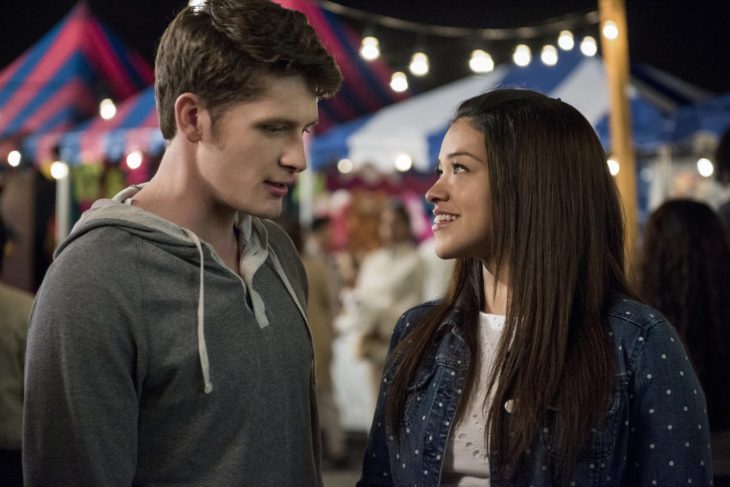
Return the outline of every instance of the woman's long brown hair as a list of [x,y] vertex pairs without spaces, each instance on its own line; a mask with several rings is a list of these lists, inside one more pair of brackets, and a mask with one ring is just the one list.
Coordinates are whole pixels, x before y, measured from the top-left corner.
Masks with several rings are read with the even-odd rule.
[[[469,400],[483,400],[488,409],[485,438],[504,478],[512,478],[550,408],[555,410],[554,445],[551,454],[555,479],[566,476],[589,435],[605,415],[614,384],[614,352],[609,340],[607,318],[609,307],[619,293],[629,294],[624,274],[623,220],[617,190],[607,167],[605,155],[590,123],[576,110],[567,104],[527,90],[499,90],[467,100],[459,107],[455,120],[465,118],[484,134],[490,182],[491,231],[488,246],[492,258],[488,265],[498,278],[508,272],[511,291],[506,320],[485,398],[470,398],[478,369],[478,314],[483,306],[482,262],[473,258],[458,259],[446,296],[397,347],[399,361],[388,395],[388,421],[397,433],[405,407],[407,388],[436,337],[439,324],[449,311],[458,308],[462,317],[462,329],[471,357],[464,394],[456,414],[459,421]],[[511,398],[515,407],[510,415],[503,406]]]

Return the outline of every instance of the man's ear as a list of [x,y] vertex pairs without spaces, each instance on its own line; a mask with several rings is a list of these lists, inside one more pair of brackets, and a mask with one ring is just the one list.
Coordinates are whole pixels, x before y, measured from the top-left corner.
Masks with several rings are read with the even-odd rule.
[[202,139],[204,130],[209,118],[208,113],[199,97],[192,93],[187,92],[178,96],[175,102],[174,109],[177,129],[184,137],[189,142],[194,143],[198,142]]

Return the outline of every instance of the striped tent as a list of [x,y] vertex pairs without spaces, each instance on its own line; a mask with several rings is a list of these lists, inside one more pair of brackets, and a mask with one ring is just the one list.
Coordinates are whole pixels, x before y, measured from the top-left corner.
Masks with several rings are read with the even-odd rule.
[[[0,73],[0,140],[9,140],[14,144],[24,137],[33,134],[63,131],[94,115],[98,109],[99,98],[107,96],[117,100],[123,100],[151,83],[153,78],[152,69],[141,57],[128,50],[114,34],[92,15],[85,3],[80,3],[56,26],[20,57]],[[25,156],[33,158],[37,155],[31,152]]]
[[389,81],[393,71],[382,61],[366,62],[359,56],[360,38],[356,32],[347,26],[334,14],[325,10],[310,0],[274,0],[284,7],[300,11],[306,15],[308,20],[328,50],[336,60],[342,72],[344,81],[340,90],[335,97],[319,103],[320,120],[316,131],[321,132],[336,124],[342,123],[373,112],[383,107],[408,97],[408,93],[394,93],[389,87]]
[[[160,154],[164,147],[155,109],[153,89],[150,87],[135,97],[120,105],[114,118],[108,121],[96,119],[66,130],[65,134],[56,131],[32,136],[24,143],[25,152],[42,161],[55,157],[56,149],[64,161],[75,164],[117,159],[134,150],[140,150],[150,155]],[[321,131],[329,127],[373,112],[385,106],[408,97],[408,93],[396,94],[388,87],[391,71],[382,61],[364,62],[358,54],[359,36],[345,25],[333,14],[324,10],[309,0],[277,0],[282,6],[300,11],[306,15],[309,21],[340,66],[345,81],[337,96],[319,103],[320,121],[316,130]]]
[[26,146],[35,146],[40,159],[47,159],[56,148],[61,159],[72,165],[84,163],[99,162],[106,160],[116,161],[132,151],[138,150],[149,155],[159,155],[164,149],[164,140],[160,131],[153,86],[150,86],[120,104],[113,118],[106,120],[100,117],[94,118],[64,133],[53,133],[37,135],[28,139]]

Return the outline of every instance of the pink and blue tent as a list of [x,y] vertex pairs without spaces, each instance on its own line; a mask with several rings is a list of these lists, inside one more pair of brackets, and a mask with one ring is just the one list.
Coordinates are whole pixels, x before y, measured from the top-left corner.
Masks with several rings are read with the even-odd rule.
[[404,99],[409,96],[407,92],[398,94],[389,89],[389,83],[392,71],[381,59],[369,63],[359,56],[360,35],[344,24],[334,13],[325,10],[310,0],[274,0],[284,7],[299,11],[305,14],[310,24],[339,65],[344,79],[341,89],[333,99],[324,100],[319,104],[320,120],[316,132],[321,132],[334,125],[342,123],[376,111],[383,107]]
[[115,117],[108,120],[98,117],[85,122],[71,130],[64,133],[53,133],[36,136],[29,139],[29,144],[35,144],[39,157],[43,159],[50,156],[50,151],[57,149],[61,159],[70,164],[76,164],[105,161],[103,160],[117,161],[132,151],[139,150],[148,155],[156,155],[163,152],[165,143],[160,131],[157,111],[155,106],[154,87],[150,86],[118,105]]
[[[156,155],[164,151],[164,142],[160,133],[155,106],[153,89],[150,87],[120,105],[114,118],[107,121],[98,118],[66,130],[65,134],[57,132],[32,136],[25,143],[26,152],[32,154],[39,160],[47,160],[54,156],[56,149],[64,161],[73,164],[96,162],[103,160],[115,161],[134,150],[140,150],[149,155]],[[388,88],[391,71],[382,61],[364,62],[358,53],[360,39],[356,32],[345,25],[333,14],[324,10],[309,0],[277,0],[282,6],[300,11],[306,15],[310,23],[338,62],[344,77],[343,87],[334,98],[319,102],[320,119],[318,131],[376,111],[383,107],[409,97],[408,93],[396,94]]]
[[[65,130],[94,115],[98,109],[99,98],[105,96],[121,101],[153,82],[152,68],[138,55],[128,50],[114,34],[93,16],[85,4],[81,2],[58,24],[33,46],[0,73],[0,140],[18,140],[29,135]],[[31,152],[25,156],[33,158],[35,154]]]

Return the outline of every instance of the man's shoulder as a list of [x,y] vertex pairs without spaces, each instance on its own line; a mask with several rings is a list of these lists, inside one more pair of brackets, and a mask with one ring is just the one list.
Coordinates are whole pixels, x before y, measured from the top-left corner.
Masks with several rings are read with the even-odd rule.
[[119,228],[112,226],[100,226],[89,230],[80,235],[74,237],[72,241],[64,243],[62,251],[55,256],[54,261],[79,260],[92,264],[96,259],[102,259],[106,261],[125,258],[135,250],[135,241],[137,237]]
[[121,229],[110,226],[103,226],[97,228],[93,228],[64,245],[61,251],[57,253],[44,278],[45,288],[51,283],[61,284],[66,288],[66,292],[81,292],[85,289],[97,287],[100,282],[105,282],[104,288],[117,288],[130,283],[126,277],[135,278],[135,272],[129,269],[139,268],[138,255],[138,242],[139,238]]

